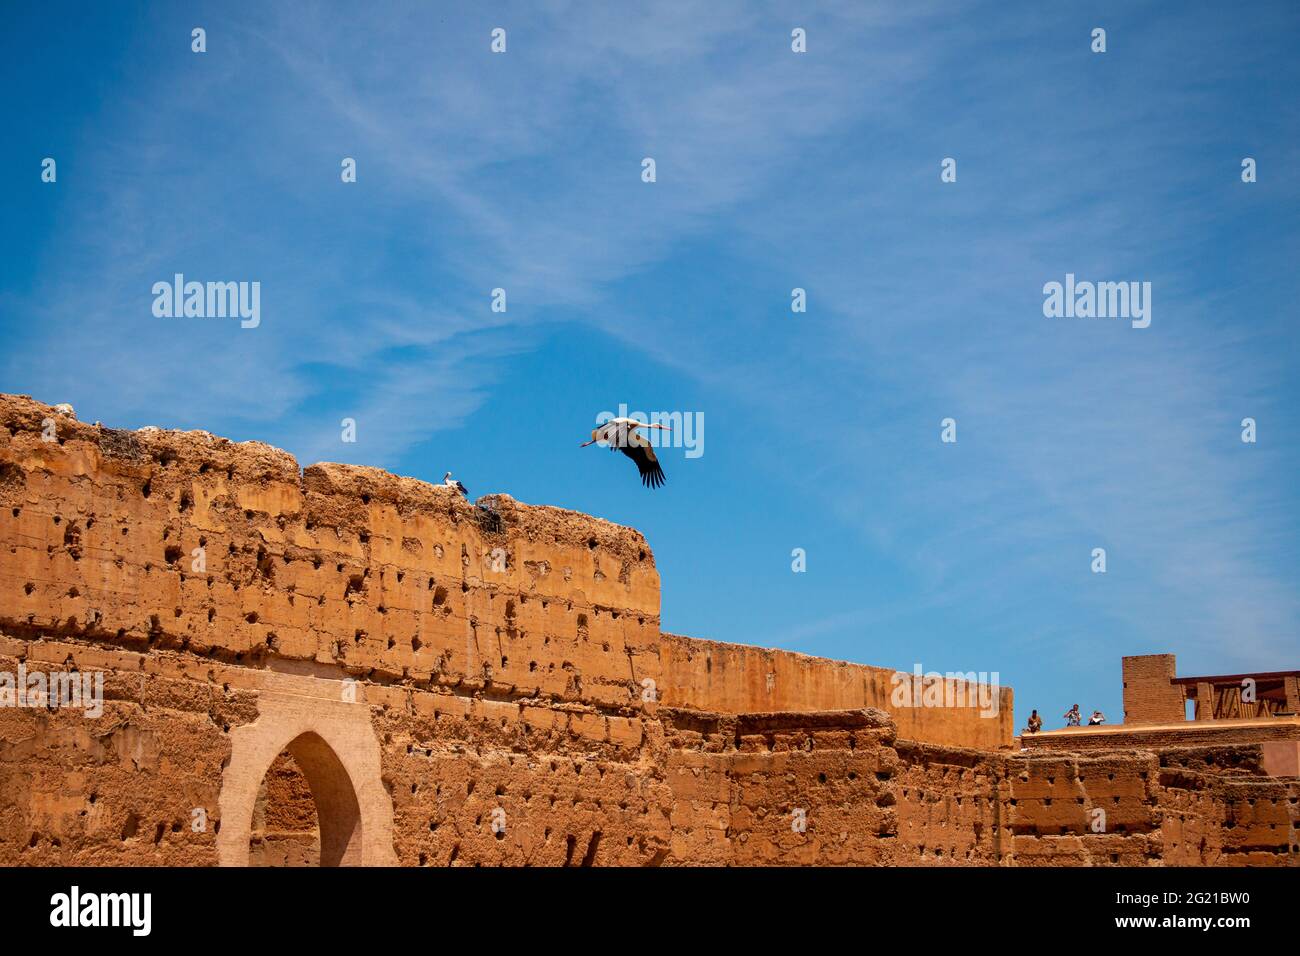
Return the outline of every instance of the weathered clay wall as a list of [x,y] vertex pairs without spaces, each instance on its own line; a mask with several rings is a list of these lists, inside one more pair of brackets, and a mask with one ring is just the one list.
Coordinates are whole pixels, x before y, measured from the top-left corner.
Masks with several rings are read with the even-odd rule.
[[[0,707],[0,865],[143,865],[212,866],[218,862],[215,843],[223,768],[230,755],[229,729],[256,718],[256,696],[219,682],[198,682],[159,660],[56,641],[29,642],[0,635],[0,672],[15,674],[21,660],[27,669],[101,671],[105,674],[103,714],[93,720],[78,710]],[[193,809],[201,808],[212,816],[196,831]]]
[[[0,400],[0,534],[9,546],[0,551],[0,626],[14,633],[56,633],[123,647],[174,649],[259,667],[281,661],[332,668],[334,673],[384,682],[413,682],[587,701],[615,707],[639,704],[642,678],[658,675],[658,578],[649,549],[638,532],[561,509],[527,507],[503,496],[478,509],[446,489],[367,468],[314,464],[300,475],[291,455],[256,443],[235,444],[200,432],[124,432],[81,424],[29,399]],[[54,419],[58,440],[43,441],[43,422]]]
[[[722,864],[1103,866],[1108,865],[1213,865],[1300,866],[1300,780],[1262,775],[1260,746],[1057,754],[1004,753],[937,746],[896,738],[891,717],[879,711],[727,715],[664,711],[669,738],[668,783],[674,795],[671,862]],[[793,826],[795,812],[802,811],[802,829]]]
[[500,495],[474,507],[446,489],[368,468],[319,463],[301,471],[289,454],[255,442],[235,444],[202,432],[126,432],[78,422],[28,398],[2,397],[0,409],[0,534],[11,546],[0,553],[0,624],[12,633],[58,633],[117,646],[182,650],[248,666],[295,667],[388,683],[420,683],[636,708],[650,680],[665,704],[722,712],[808,711],[876,707],[893,713],[903,735],[928,742],[992,748],[1011,745],[1012,690],[1000,687],[994,717],[975,707],[895,707],[891,670],[660,634],[658,577],[652,555],[640,533],[569,511],[523,505]]
[[[242,843],[250,863],[309,862],[321,853],[301,786],[282,750],[301,728],[273,736],[286,707],[318,728],[336,707],[357,715],[367,732],[333,740],[340,750],[374,748],[372,772],[388,816],[369,814],[364,824],[391,861],[407,865],[1152,865],[1300,865],[1300,780],[1261,775],[1262,746],[1075,753],[1005,753],[941,747],[897,738],[893,720],[881,711],[725,715],[651,706],[638,718],[603,713],[593,705],[463,696],[452,691],[364,684],[351,705],[336,701],[338,682],[208,661],[180,651],[116,652],[66,640],[0,637],[0,671],[62,667],[106,672],[104,716],[30,708],[0,708],[0,864],[209,865],[230,860],[221,835],[244,819]],[[272,732],[262,763],[240,762],[240,738]],[[227,798],[233,782],[251,774],[254,786],[244,804]],[[360,788],[367,774],[349,757],[350,776]],[[203,809],[207,827],[194,829],[194,809]],[[1094,831],[1096,809],[1106,812],[1101,831]]]
[[[1158,780],[1158,761],[1154,754],[1139,751],[1087,755],[1037,756],[1019,761],[1010,770],[1008,823],[1013,833],[1013,855],[1019,865],[1087,865],[1101,863],[1144,865],[1161,855],[1162,794]],[[1093,814],[1099,811],[1105,816],[1098,816],[1095,831]]]
[[901,768],[895,782],[899,821],[899,836],[894,863],[912,866],[999,865],[1011,862],[1011,831],[1007,825],[1009,785],[1008,778],[1009,757],[971,749],[953,748],[900,740],[897,749]]
[[667,760],[667,779],[673,795],[672,833],[674,862],[720,865],[884,865],[892,862],[897,825],[892,779],[898,768],[893,723],[884,712],[869,710],[844,712],[724,715],[684,710],[664,711],[670,747]]
[[[288,707],[320,726],[337,707],[349,710],[373,733],[375,782],[392,812],[377,826],[391,861],[406,865],[659,865],[669,856],[672,793],[664,782],[665,751],[659,722],[606,714],[591,705],[526,698],[505,700],[361,683],[354,703],[338,702],[338,682],[204,660],[184,651],[109,651],[68,640],[0,637],[0,671],[73,669],[106,673],[104,713],[97,718],[72,709],[0,708],[0,865],[214,865],[225,861],[218,845],[231,813],[243,817],[245,847],[251,863],[307,862],[320,839],[292,840],[311,826],[300,782],[284,752],[298,728],[275,737],[263,763],[250,765],[253,786],[243,804],[225,798],[233,779],[241,775],[236,740],[267,722],[273,735],[278,710]],[[338,748],[366,747],[365,734],[350,733]],[[350,785],[362,789],[358,763],[349,759]],[[195,810],[202,810],[203,828],[194,829]]]
[[1300,780],[1262,777],[1263,747],[1209,747],[1172,749],[1159,754],[1160,782],[1164,795],[1164,862],[1168,865],[1300,866]]
[[1008,821],[1014,835],[1013,856],[1016,865],[1209,865],[1300,866],[1300,781],[1263,775],[1260,745],[1231,747],[1203,747],[1062,754],[1052,753],[1016,755],[1009,763]]
[[[286,831],[266,799],[279,788],[265,771],[291,741],[275,739],[276,727],[332,726],[346,781],[374,763],[391,805],[387,850],[368,842],[365,853],[404,862],[646,862],[666,855],[668,800],[644,766],[663,762],[641,720],[645,683],[658,678],[658,575],[642,535],[587,516],[493,497],[477,508],[445,489],[367,468],[315,464],[300,474],[291,456],[258,443],[235,444],[203,433],[123,432],[78,422],[28,398],[3,398],[0,411],[0,669],[104,670],[110,699],[102,718],[30,708],[0,708],[0,861],[213,864],[241,850],[217,847],[225,795],[238,790],[237,815],[255,843],[252,860],[289,858],[294,851],[273,846]],[[201,807],[211,822],[202,839],[190,836],[190,813]],[[500,807],[508,825],[493,832],[483,817]],[[356,737],[356,712],[375,730]],[[322,765],[316,776],[330,786],[335,770]],[[359,862],[359,844],[335,849]],[[363,753],[368,736],[381,741],[375,754]]]
[[[667,705],[727,713],[798,712],[876,708],[892,714],[901,737],[944,745],[990,749],[1011,748],[1014,732],[1013,695],[1011,687],[990,688],[959,681],[943,681],[947,701],[964,702],[956,706],[896,706],[894,670],[809,656],[793,652],[717,642],[661,633],[662,701]],[[910,692],[903,699],[916,700]]]
[[406,865],[456,864],[569,866],[662,864],[669,853],[672,794],[663,782],[664,749],[658,722],[611,716],[581,705],[543,705],[411,692],[408,706],[391,705],[375,711],[375,725],[381,739],[383,774],[393,801],[394,844],[398,863]]
[[[79,423],[29,399],[0,398],[0,676],[27,671],[103,673],[104,713],[0,705],[0,864],[183,865],[307,862],[424,865],[972,864],[1300,863],[1296,779],[1262,775],[1262,745],[1074,753],[998,752],[1010,730],[1010,689],[1003,689],[998,720],[935,708],[891,708],[892,671],[659,634],[658,576],[641,535],[583,515],[493,498],[476,507],[442,489],[365,468],[315,464],[300,474],[292,457],[261,444],[236,445],[202,433],[125,433]],[[1106,832],[1090,830],[1092,808],[1107,810]]]

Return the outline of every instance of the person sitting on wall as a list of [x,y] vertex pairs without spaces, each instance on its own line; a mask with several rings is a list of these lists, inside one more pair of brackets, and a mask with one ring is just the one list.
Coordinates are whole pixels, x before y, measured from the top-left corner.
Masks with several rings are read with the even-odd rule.
[[1098,710],[1094,710],[1089,720],[1089,725],[1092,726],[1103,724],[1105,719],[1103,714]]
[[1042,720],[1035,708],[1032,712],[1028,720],[1027,733],[1037,733],[1041,730]]
[[1066,727],[1080,727],[1081,717],[1079,706],[1076,702],[1072,708],[1063,715],[1066,722]]

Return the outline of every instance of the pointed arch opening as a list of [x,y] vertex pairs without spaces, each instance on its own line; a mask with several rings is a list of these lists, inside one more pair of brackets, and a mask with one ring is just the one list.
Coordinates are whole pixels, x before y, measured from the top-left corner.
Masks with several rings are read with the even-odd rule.
[[292,740],[270,764],[259,785],[249,836],[249,864],[256,866],[336,866],[361,865],[362,839],[361,809],[353,783],[343,763],[327,742],[315,732],[304,732]]

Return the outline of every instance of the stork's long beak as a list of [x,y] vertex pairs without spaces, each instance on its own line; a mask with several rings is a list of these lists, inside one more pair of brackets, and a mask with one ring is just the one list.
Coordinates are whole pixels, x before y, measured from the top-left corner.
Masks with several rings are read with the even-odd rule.
[[593,440],[582,443],[579,447],[586,447],[596,442],[594,438]]

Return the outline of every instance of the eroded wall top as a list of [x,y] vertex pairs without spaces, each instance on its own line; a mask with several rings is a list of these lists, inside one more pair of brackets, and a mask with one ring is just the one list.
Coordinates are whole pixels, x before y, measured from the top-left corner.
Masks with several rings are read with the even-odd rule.
[[506,496],[486,497],[476,507],[446,488],[370,468],[322,463],[300,470],[291,454],[257,442],[234,443],[204,432],[124,431],[86,424],[26,397],[0,396],[0,625],[13,633],[50,633],[127,646],[177,648],[227,661],[389,681],[426,682],[511,695],[541,694],[610,706],[640,706],[642,678],[658,676],[659,580],[651,551],[641,533],[572,511],[524,505]]
[[504,495],[486,496],[476,506],[444,487],[366,467],[320,463],[301,469],[290,454],[257,442],[235,443],[202,431],[118,430],[80,422],[28,397],[0,396],[0,629],[19,636],[54,636],[140,650],[173,649],[238,664],[330,677],[419,685],[502,698],[537,696],[618,709],[657,703],[728,713],[882,708],[893,716],[903,738],[984,749],[1008,746],[1012,738],[1011,690],[998,687],[980,707],[979,688],[959,706],[898,706],[892,670],[764,649],[659,634],[659,578],[649,546],[640,532],[576,512],[521,504]]

